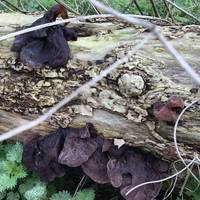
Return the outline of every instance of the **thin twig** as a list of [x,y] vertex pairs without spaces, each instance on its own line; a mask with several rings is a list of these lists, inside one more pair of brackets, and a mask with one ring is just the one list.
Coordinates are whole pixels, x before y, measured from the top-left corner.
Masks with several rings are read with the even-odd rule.
[[[178,178],[178,176],[176,176],[174,182],[170,185],[169,189],[166,191],[164,196],[162,200],[166,200],[172,193],[173,192],[177,182]],[[176,173],[178,172],[178,171],[175,165],[177,162],[181,162],[181,160],[176,160],[178,161],[173,162],[173,164],[172,164]],[[169,190],[170,189],[170,192],[168,192]],[[171,187],[171,190],[170,188]]]
[[39,1],[41,0],[36,0],[36,1],[40,6],[41,7],[46,11],[49,10]]
[[154,25],[152,23],[145,21],[144,20],[132,17],[129,15],[125,15],[115,10],[110,7],[108,7],[101,3],[95,0],[87,0],[91,2],[95,5],[95,6],[104,11],[108,13],[112,14],[117,17],[117,18],[122,19],[131,24],[143,26],[150,29],[154,28]]
[[166,0],[168,3],[172,5],[185,14],[189,16],[193,19],[199,23],[200,23],[200,19],[199,19],[195,16],[190,13],[177,5],[169,0]]
[[88,88],[93,86],[102,79],[115,69],[120,65],[127,62],[129,57],[130,57],[137,52],[136,51],[142,47],[146,42],[152,38],[152,34],[150,32],[148,36],[147,36],[138,44],[125,56],[114,63],[104,70],[101,71],[99,75],[95,77],[74,91],[68,96],[67,96],[57,104],[48,111],[48,112],[34,120],[27,123],[23,125],[13,129],[1,135],[0,136],[0,142],[8,139],[19,134],[36,126],[49,118],[53,114],[58,111],[58,110],[69,102],[83,92],[87,90],[88,90]]
[[79,13],[70,7],[64,2],[61,0],[55,0],[56,2],[62,5],[69,11],[77,15],[80,15],[80,13]]
[[131,7],[134,2],[134,0],[133,0],[131,1],[130,1],[126,7],[122,10],[122,13],[124,13]]
[[15,10],[12,9],[11,8],[1,1],[0,0],[0,4],[1,4],[6,8],[12,12]]
[[134,0],[134,3],[139,11],[141,15],[145,15],[144,14],[139,5],[137,1],[138,0]]
[[90,4],[97,14],[101,14],[101,12],[90,2],[89,1]]
[[18,11],[24,14],[28,13],[27,12],[22,10],[8,1],[6,0],[0,0],[3,1],[8,5]]
[[126,196],[128,195],[135,190],[146,185],[152,184],[159,183],[166,181],[178,176],[178,175],[182,173],[186,170],[193,164],[196,159],[197,158],[193,158],[193,160],[185,167],[178,172],[172,175],[162,179],[153,181],[145,182],[138,185],[130,189],[126,194]]
[[132,0],[124,9],[122,12],[124,13],[125,12],[131,7],[133,3],[134,3],[136,7],[142,16],[143,14],[143,13],[138,3],[137,4],[137,0]]
[[19,5],[22,9],[23,10],[26,12],[29,12],[27,11],[26,11],[21,0],[19,0],[19,4],[18,7]]
[[[52,26],[60,24],[64,24],[68,22],[76,22],[83,21],[87,19],[107,18],[113,18],[115,17],[111,14],[101,14],[103,15],[98,15],[82,16],[74,18],[67,19],[61,20],[59,20],[55,22],[46,23],[41,25],[36,26],[28,28],[22,30],[7,34],[8,35],[0,36],[0,41],[8,39],[16,36],[19,35],[23,34],[37,30]],[[125,16],[138,18],[139,19],[146,19],[155,20],[159,19],[159,20],[161,19],[149,16],[131,15],[125,15]],[[165,19],[164,21],[166,21]]]
[[175,23],[175,21],[171,11],[167,2],[165,1],[167,0],[163,0],[166,8],[167,8],[168,12],[173,23]]
[[[187,183],[190,176],[190,172],[188,171],[187,170],[187,174],[183,183],[181,189],[179,193],[180,196],[184,194],[183,193]],[[191,172],[192,171],[194,164],[195,163],[193,163],[190,168]]]
[[[200,101],[200,99],[198,99],[194,101],[184,108],[180,114],[179,115],[174,126],[173,136],[175,148],[178,156],[184,165],[186,166],[186,163],[182,156],[178,146],[177,139],[177,130],[178,124],[182,116],[191,106],[195,104],[199,101]],[[198,183],[200,183],[200,181],[196,176],[190,169],[188,166],[188,170],[193,177],[195,178]],[[197,159],[198,161],[198,156]]]
[[73,200],[73,199],[76,195],[81,185],[85,179],[86,177],[84,174],[80,181],[76,188],[76,189],[72,198],[72,200]]
[[160,16],[155,3],[154,0],[150,0],[151,4],[152,4],[152,8],[155,16],[160,18]]

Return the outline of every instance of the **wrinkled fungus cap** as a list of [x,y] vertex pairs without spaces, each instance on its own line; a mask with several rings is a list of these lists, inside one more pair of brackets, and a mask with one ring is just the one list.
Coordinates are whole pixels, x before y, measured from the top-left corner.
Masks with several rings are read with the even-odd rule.
[[155,164],[152,168],[153,163],[157,161],[157,160],[142,154],[136,153],[132,151],[127,151],[121,158],[117,159],[110,159],[107,165],[107,170],[108,176],[112,185],[115,187],[120,188],[121,193],[124,198],[128,200],[150,200],[155,198],[158,194],[160,190],[161,186],[161,184],[152,184],[141,187],[131,192],[127,197],[126,194],[130,189],[139,184],[148,181],[155,180],[159,179],[162,175],[162,172],[159,171],[157,167],[155,170]]
[[177,96],[171,96],[168,100],[166,105],[170,108],[176,108],[183,109],[184,107],[184,101],[181,97]]
[[52,181],[55,177],[59,177],[64,175],[64,166],[58,163],[58,157],[63,146],[63,142],[66,135],[64,134],[63,129],[58,129],[57,131],[52,133],[52,134],[45,136],[46,137],[38,136],[34,137],[30,140],[25,141],[24,144],[23,156],[22,161],[25,167],[32,170],[36,171],[42,180],[46,182]]
[[70,136],[71,137],[66,137],[65,141],[64,146],[60,154],[58,159],[59,163],[66,165],[70,167],[77,167],[88,160],[95,151],[97,149],[97,145],[96,141],[90,138],[83,139],[78,137],[74,137]]
[[110,183],[107,173],[107,167],[108,157],[106,153],[102,153],[101,150],[98,149],[88,160],[88,161],[82,164],[81,166],[85,174],[89,176],[92,180],[100,184]]

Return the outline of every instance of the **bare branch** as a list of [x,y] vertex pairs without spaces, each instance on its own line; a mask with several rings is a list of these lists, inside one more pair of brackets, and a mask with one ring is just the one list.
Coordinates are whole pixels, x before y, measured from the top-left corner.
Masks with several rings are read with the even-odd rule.
[[47,8],[39,1],[41,0],[36,0],[36,1],[40,6],[41,7],[46,11],[47,11]]
[[154,14],[156,17],[160,17],[160,16],[155,3],[154,0],[150,0],[150,1],[152,5],[152,7]]
[[95,0],[88,0],[91,2],[97,7],[100,9],[101,9],[108,13],[112,14],[117,17],[117,18],[122,19],[131,24],[144,26],[145,27],[151,29],[155,26],[149,22],[139,19],[131,17],[127,15],[125,15],[115,10],[110,7],[108,7],[99,2]]
[[8,5],[18,11],[24,14],[28,13],[26,12],[28,11],[24,11],[19,8],[8,1],[6,0],[0,0],[3,1]]
[[[183,114],[193,105],[199,101],[200,101],[200,99],[198,99],[194,101],[184,108],[180,114],[179,115],[174,126],[174,130],[173,135],[175,148],[178,156],[184,165],[187,166],[187,165],[180,152],[179,149],[177,142],[177,136],[176,131],[177,133],[177,127],[180,120]],[[200,183],[200,181],[196,176],[190,169],[188,166],[188,170],[193,177],[195,178],[198,183]]]
[[166,0],[168,3],[172,5],[185,14],[189,16],[193,19],[199,23],[200,23],[200,19],[199,19],[187,11],[177,5],[169,0]]
[[[23,34],[37,30],[52,26],[60,24],[63,24],[68,22],[79,23],[79,21],[83,21],[87,19],[107,18],[111,18],[115,17],[111,14],[101,14],[103,15],[98,15],[82,16],[74,18],[67,19],[63,20],[61,20],[54,22],[47,23],[40,25],[29,28],[24,29],[22,30],[7,34],[8,35],[0,36],[0,41],[8,39],[16,36],[19,35]],[[131,15],[126,15],[124,16],[132,17],[140,19],[158,20],[160,20],[160,18],[158,18],[150,16]],[[169,24],[171,23],[166,20],[164,20],[162,21],[169,23]]]
[[89,1],[90,4],[97,14],[101,14],[101,12],[90,2]]
[[139,3],[138,5],[137,0],[133,0],[124,8],[123,13],[127,11],[130,7],[131,5],[132,7],[133,2],[140,13],[142,16],[143,14],[143,13],[140,7],[139,8]]
[[168,3],[167,4],[166,0],[163,0],[166,8],[167,8],[169,14],[171,19],[173,20],[171,21],[175,23],[175,21],[170,9]]
[[56,2],[62,5],[69,11],[77,15],[80,15],[80,13],[79,13],[70,7],[64,2],[61,0],[55,0]]
[[137,1],[138,0],[134,0],[134,3],[139,11],[141,15],[145,15],[144,14],[141,9]]
[[4,3],[1,1],[0,2],[1,6],[2,5],[9,10],[13,12],[15,10],[12,9]]
[[154,181],[150,181],[148,182],[142,183],[130,189],[126,194],[127,195],[128,195],[135,190],[146,185],[157,183],[160,183],[171,179],[178,176],[178,175],[182,173],[186,170],[195,162],[196,158],[194,158],[188,165],[178,172],[172,175],[162,179]]

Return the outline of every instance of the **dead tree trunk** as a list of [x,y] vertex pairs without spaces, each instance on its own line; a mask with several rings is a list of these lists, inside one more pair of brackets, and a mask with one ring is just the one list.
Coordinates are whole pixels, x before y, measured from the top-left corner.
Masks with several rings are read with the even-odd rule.
[[[18,137],[21,139],[32,133],[48,134],[52,130],[60,126],[64,127],[68,126],[79,127],[83,125],[87,122],[93,123],[99,133],[108,138],[122,138],[129,144],[133,146],[142,148],[166,159],[172,160],[176,158],[172,137],[173,129],[173,125],[169,125],[163,122],[158,122],[151,114],[151,105],[157,101],[166,101],[170,95],[176,95],[180,96],[185,100],[185,104],[195,99],[199,96],[199,92],[192,81],[171,57],[167,53],[160,44],[158,40],[152,40],[141,49],[137,54],[132,56],[126,64],[120,66],[119,68],[96,85],[77,98],[72,101],[58,112],[53,115],[50,120]],[[79,31],[79,35],[91,35],[86,37],[80,37],[78,41],[70,43],[72,51],[72,58],[68,65],[62,68],[58,71],[47,68],[37,71],[36,77],[33,77],[30,69],[25,66],[16,63],[14,55],[9,50],[12,41],[1,41],[0,54],[0,131],[1,133],[36,117],[42,114],[64,97],[99,73],[104,68],[122,56],[145,36],[145,32],[141,29],[130,27],[121,29],[120,25],[116,25],[110,22],[104,23],[85,23],[74,25]],[[197,25],[188,27],[161,27],[164,34],[169,37],[171,41],[192,66],[198,70],[200,48],[198,44],[200,40],[197,32],[200,28]],[[185,113],[178,130],[178,139],[181,150],[184,155],[191,156],[200,143],[199,131],[200,107],[197,105]],[[32,21],[34,17],[28,16],[17,19],[17,15],[10,20],[8,15],[1,14],[0,19],[1,34],[4,34]]]

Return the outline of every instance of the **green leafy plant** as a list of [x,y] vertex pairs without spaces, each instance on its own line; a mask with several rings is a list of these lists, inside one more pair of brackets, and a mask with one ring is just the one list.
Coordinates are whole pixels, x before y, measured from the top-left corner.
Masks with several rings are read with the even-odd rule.
[[26,199],[27,200],[42,200],[46,198],[47,192],[47,188],[46,184],[42,183],[39,179],[35,174],[31,174],[31,176],[25,179],[23,183],[19,185],[19,189],[20,195]]
[[44,200],[48,199],[53,200],[94,200],[94,191],[90,189],[85,189],[79,192],[73,197],[66,191],[59,191],[64,185],[64,178],[57,179],[57,180],[49,184],[48,185],[40,181],[39,177],[33,172],[30,172],[25,169],[21,163],[22,159],[23,146],[18,142],[14,144],[0,144],[0,200]]
[[1,153],[0,156],[0,192],[3,192],[10,189],[14,189],[20,179],[24,178],[27,176],[27,172],[26,171],[23,167],[21,163],[22,155],[22,145],[19,143],[17,143],[13,145],[10,144],[6,145],[1,145],[0,148]]
[[77,194],[73,197],[66,191],[59,192],[55,194],[52,195],[50,199],[51,200],[94,200],[95,194],[94,195],[94,190],[90,189],[84,189],[84,190],[77,192]]

